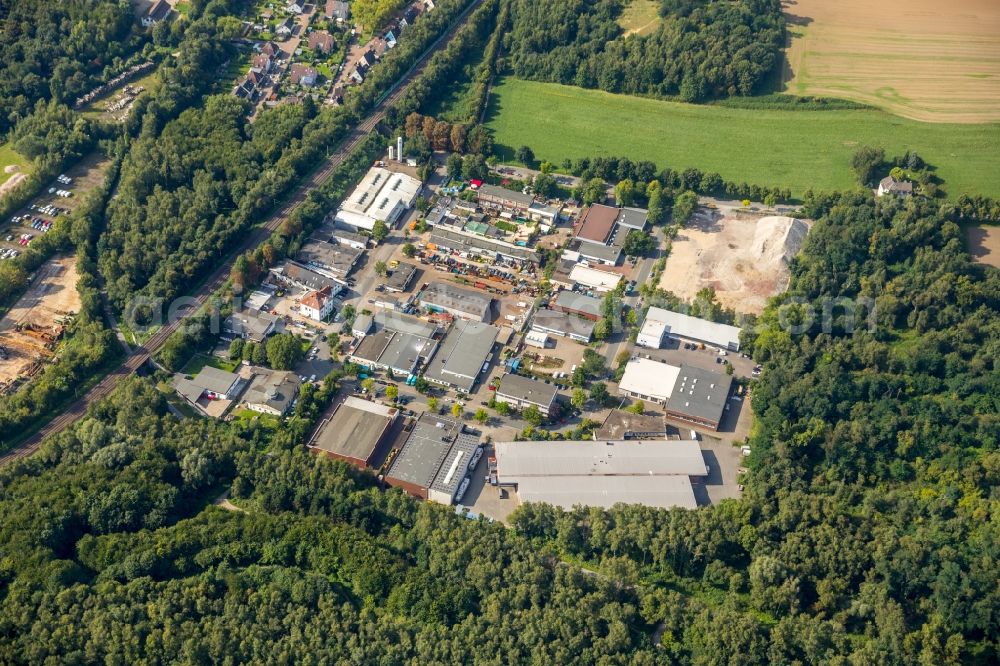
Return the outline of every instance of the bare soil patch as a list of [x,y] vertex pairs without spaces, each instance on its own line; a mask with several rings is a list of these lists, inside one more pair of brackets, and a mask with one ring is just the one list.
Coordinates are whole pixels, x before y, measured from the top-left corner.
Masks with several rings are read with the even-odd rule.
[[786,54],[785,89],[793,94],[840,97],[870,104],[904,117],[931,122],[974,123],[1000,122],[1000,3],[995,0],[954,0],[945,4],[937,0],[887,0],[874,4],[866,0],[787,0],[783,2],[791,38]]
[[761,313],[769,298],[786,289],[789,277],[788,261],[800,250],[811,222],[780,216],[764,216],[748,213],[731,212],[725,215],[714,209],[700,208],[686,227],[675,237],[659,287],[685,299],[692,300],[702,288],[714,287],[719,302],[725,307],[732,308],[741,313]]
[[68,315],[76,314],[80,309],[81,301],[76,285],[79,279],[75,257],[64,257],[51,260],[40,268],[28,289],[11,310],[0,321],[0,348],[4,349],[0,356],[0,389],[19,377],[32,374],[39,366],[40,362],[52,356],[58,338]]
[[1000,226],[969,226],[966,230],[969,251],[972,257],[978,262],[1000,269]]

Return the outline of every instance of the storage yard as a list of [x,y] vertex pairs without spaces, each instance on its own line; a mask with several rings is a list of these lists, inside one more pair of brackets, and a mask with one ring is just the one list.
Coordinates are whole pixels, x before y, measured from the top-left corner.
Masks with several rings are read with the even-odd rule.
[[659,286],[685,299],[694,299],[699,291],[706,287],[714,287],[719,303],[743,313],[761,313],[769,297],[785,290],[789,277],[788,262],[802,247],[810,222],[786,217],[733,212],[724,215],[716,209],[700,208],[685,228],[681,229],[675,239]]
[[40,370],[42,361],[52,356],[56,344],[69,317],[79,311],[81,303],[76,287],[79,276],[76,269],[76,258],[53,259],[42,267],[29,289],[0,322],[0,392],[6,392],[15,386],[19,380],[32,376]]

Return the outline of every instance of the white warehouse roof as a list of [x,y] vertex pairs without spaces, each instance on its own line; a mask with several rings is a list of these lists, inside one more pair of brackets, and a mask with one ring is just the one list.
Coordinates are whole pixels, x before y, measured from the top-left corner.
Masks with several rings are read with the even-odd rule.
[[372,230],[376,220],[382,220],[391,225],[402,212],[413,205],[421,188],[421,182],[406,174],[392,172],[382,167],[372,167],[351,194],[341,205],[336,216],[337,221],[362,229]]
[[636,358],[629,361],[619,384],[619,390],[636,395],[643,399],[652,399],[662,403],[670,397],[680,371],[679,367],[660,362],[660,361],[642,358]]
[[620,274],[604,271],[581,264],[577,264],[572,269],[569,275],[570,280],[578,284],[601,291],[609,291],[616,288],[622,278]]
[[544,502],[565,508],[582,505],[608,508],[618,503],[635,504],[667,508],[674,507],[695,508],[697,504],[690,480],[690,476],[706,476],[705,460],[696,441],[599,440],[595,441],[554,441],[498,442],[496,448],[498,480],[502,484],[516,484],[520,501]]
[[[739,351],[740,327],[718,323],[655,307],[650,307],[639,335],[640,341],[647,340],[652,341],[658,338],[662,341],[664,335],[671,335],[715,345],[723,349]],[[652,342],[646,342],[647,346],[653,346]]]

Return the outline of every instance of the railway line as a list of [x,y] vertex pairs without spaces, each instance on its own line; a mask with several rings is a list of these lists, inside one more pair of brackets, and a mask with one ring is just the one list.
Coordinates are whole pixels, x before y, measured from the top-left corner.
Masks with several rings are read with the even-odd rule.
[[31,455],[39,449],[44,439],[65,429],[85,414],[89,405],[108,396],[122,379],[134,373],[146,363],[184,323],[188,317],[195,313],[222,284],[230,273],[236,257],[262,243],[303,203],[310,192],[323,184],[383,119],[388,109],[405,95],[413,81],[422,73],[432,54],[444,44],[448,43],[466,22],[470,13],[480,4],[481,0],[474,0],[453,23],[451,27],[429,46],[416,62],[376,103],[371,113],[358,123],[326,159],[264,223],[258,226],[237,246],[231,249],[229,256],[205,281],[194,296],[199,306],[191,308],[183,315],[161,327],[142,345],[136,348],[119,366],[20,445],[0,456],[0,467]]

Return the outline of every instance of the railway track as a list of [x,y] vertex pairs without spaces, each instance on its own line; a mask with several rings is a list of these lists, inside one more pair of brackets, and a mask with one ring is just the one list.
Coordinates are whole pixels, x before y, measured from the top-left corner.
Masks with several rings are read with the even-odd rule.
[[[265,222],[254,229],[241,244],[231,250],[228,259],[213,272],[197,292],[195,299],[200,307],[221,286],[230,272],[236,257],[262,243],[303,203],[310,192],[324,183],[358,146],[382,121],[388,108],[404,96],[413,82],[423,71],[433,53],[451,40],[466,22],[472,11],[480,4],[481,0],[474,0],[453,23],[451,27],[422,54],[418,60],[376,104],[371,113],[357,124],[325,161]],[[58,416],[47,423],[20,445],[0,456],[0,467],[31,455],[39,449],[44,439],[65,429],[85,414],[89,405],[108,396],[122,379],[134,373],[145,364],[199,307],[196,307],[159,329],[142,345],[133,350],[120,366],[106,376],[83,396],[71,404]]]

